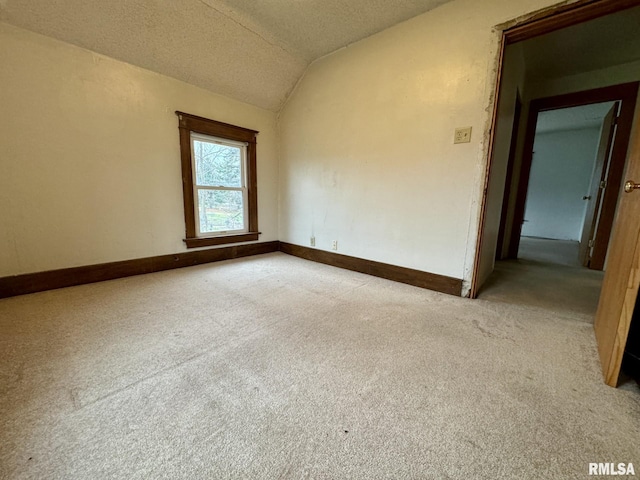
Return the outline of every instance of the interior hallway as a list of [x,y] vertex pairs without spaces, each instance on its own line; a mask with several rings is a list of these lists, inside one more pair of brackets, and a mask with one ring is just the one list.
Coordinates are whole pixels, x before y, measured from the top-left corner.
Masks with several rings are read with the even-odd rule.
[[585,322],[593,323],[598,303],[604,272],[591,270],[581,266],[578,260],[578,242],[536,238],[523,236],[520,243],[519,258],[515,260],[496,261],[494,272],[489,278],[479,295],[479,299],[549,309]]
[[[547,239],[522,236],[517,260],[497,261],[494,272],[479,296],[481,299],[550,310],[574,321],[593,323],[598,304],[604,273],[583,267],[579,261],[579,242]],[[640,393],[640,385],[627,375],[623,367],[617,388]]]

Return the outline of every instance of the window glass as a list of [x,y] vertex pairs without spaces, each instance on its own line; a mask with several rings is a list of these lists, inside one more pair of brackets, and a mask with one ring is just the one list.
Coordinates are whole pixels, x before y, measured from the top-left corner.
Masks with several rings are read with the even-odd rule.
[[196,178],[197,185],[204,186],[242,187],[242,161],[241,148],[237,146],[223,144],[198,138],[193,138],[193,151],[195,160]]
[[241,230],[245,228],[244,213],[244,201],[242,191],[236,190],[220,190],[198,189],[199,223],[199,228],[201,233],[209,233],[226,231]]

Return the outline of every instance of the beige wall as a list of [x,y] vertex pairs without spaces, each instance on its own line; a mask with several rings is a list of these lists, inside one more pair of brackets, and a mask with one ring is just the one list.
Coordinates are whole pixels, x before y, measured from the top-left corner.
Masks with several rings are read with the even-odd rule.
[[278,239],[277,196],[278,166],[275,114],[55,40],[0,23],[0,219],[0,276],[137,258],[184,251],[184,221],[176,109],[261,131],[258,140],[258,177],[260,241]]
[[[261,241],[281,240],[306,246],[314,235],[319,249],[330,250],[332,240],[338,240],[338,252],[464,279],[466,290],[472,274],[494,86],[499,34],[492,27],[552,4],[556,0],[485,0],[480,9],[474,0],[457,0],[350,46],[312,64],[278,118],[279,142],[274,114],[115,60],[0,23],[0,101],[4,111],[0,123],[0,205],[3,209],[0,237],[0,276],[184,251],[184,229],[175,109],[260,130],[258,168]],[[455,127],[473,126],[472,143],[453,145]],[[540,89],[562,89],[577,79],[564,79],[562,85],[536,86]]]
[[[280,240],[309,246],[309,237],[314,235],[319,249],[330,250],[332,240],[338,240],[338,252],[464,279],[468,289],[475,249],[486,152],[486,133],[490,120],[499,35],[491,27],[555,2],[540,0],[486,0],[481,7],[473,0],[456,0],[326,57],[312,65],[281,113],[279,123],[281,143],[280,186]],[[472,143],[453,145],[454,128],[461,126],[473,126]]]

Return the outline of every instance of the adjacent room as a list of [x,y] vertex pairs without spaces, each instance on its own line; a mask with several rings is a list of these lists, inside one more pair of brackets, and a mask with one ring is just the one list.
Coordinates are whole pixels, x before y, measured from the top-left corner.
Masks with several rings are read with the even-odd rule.
[[9,479],[168,478],[582,478],[594,473],[636,475],[640,468],[640,417],[638,297],[640,274],[640,142],[637,99],[640,73],[640,5],[629,0],[441,0],[320,2],[228,0],[86,1],[0,0],[0,383],[0,477]]

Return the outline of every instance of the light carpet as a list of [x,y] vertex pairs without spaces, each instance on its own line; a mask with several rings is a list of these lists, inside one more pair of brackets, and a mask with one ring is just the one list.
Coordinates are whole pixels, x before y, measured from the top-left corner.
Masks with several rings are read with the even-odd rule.
[[10,479],[345,479],[588,478],[588,462],[633,462],[640,471],[640,392],[616,389],[603,385],[589,314],[491,301],[461,299],[276,253],[0,300],[0,477]]

